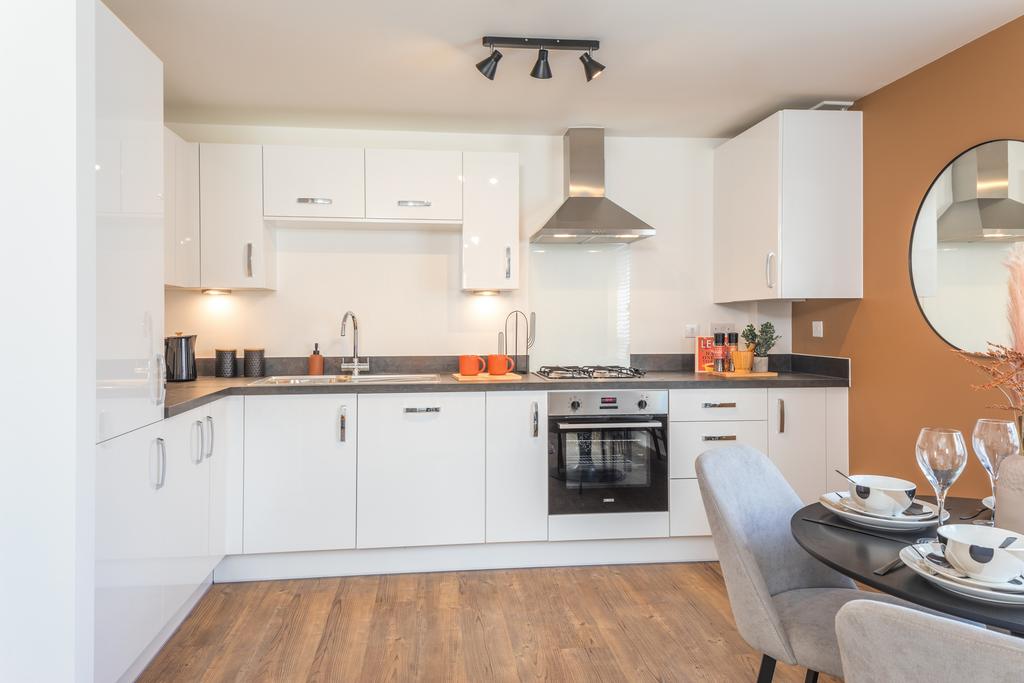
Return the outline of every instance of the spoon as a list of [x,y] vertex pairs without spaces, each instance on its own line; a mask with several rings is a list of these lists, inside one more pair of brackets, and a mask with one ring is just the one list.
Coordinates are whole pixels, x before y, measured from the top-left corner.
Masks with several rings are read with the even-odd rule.
[[848,475],[841,471],[837,469],[834,469],[835,472],[850,482],[856,485],[858,485],[859,484]]

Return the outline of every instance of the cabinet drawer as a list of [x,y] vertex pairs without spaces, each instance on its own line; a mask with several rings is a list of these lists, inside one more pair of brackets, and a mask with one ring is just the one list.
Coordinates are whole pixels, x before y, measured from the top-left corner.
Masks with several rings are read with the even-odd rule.
[[767,420],[767,389],[726,389],[670,390],[670,421],[714,421]]
[[461,221],[462,216],[462,156],[461,152],[408,150],[369,150],[365,151],[366,218],[380,219]]
[[720,447],[740,444],[752,447],[763,453],[767,453],[768,438],[767,433],[767,421],[711,421],[709,422],[680,422],[670,423],[669,433],[670,473],[671,478],[696,478],[695,460],[701,453]]
[[697,479],[678,479],[670,481],[670,536],[707,536],[711,534],[698,485]]
[[330,148],[294,146],[263,146],[264,215],[270,217],[354,218],[364,218],[364,154],[362,149]]

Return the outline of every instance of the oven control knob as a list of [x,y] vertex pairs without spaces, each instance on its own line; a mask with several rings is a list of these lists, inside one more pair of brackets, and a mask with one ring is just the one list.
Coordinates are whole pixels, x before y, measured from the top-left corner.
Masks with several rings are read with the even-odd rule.
[[646,399],[640,399],[637,404],[639,409],[642,410],[646,410],[648,406],[648,403]]
[[577,399],[573,399],[570,403],[570,408],[574,411],[578,410],[581,406],[581,402]]

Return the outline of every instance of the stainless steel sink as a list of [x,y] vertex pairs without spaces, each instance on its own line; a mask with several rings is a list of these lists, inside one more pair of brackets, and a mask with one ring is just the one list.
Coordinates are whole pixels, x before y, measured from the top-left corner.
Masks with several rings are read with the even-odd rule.
[[440,379],[438,374],[361,374],[356,376],[348,375],[309,375],[287,376],[272,376],[253,382],[251,386],[316,386],[340,384],[398,383],[425,383],[436,382]]

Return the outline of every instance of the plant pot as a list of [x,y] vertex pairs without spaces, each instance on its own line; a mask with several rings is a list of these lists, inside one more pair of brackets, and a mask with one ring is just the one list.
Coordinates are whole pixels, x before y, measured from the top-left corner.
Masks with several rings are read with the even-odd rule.
[[754,359],[754,355],[753,351],[741,351],[737,350],[732,352],[732,358],[735,372],[739,374],[750,373]]
[[753,372],[759,373],[768,371],[768,363],[769,359],[768,356],[754,356],[753,361]]

